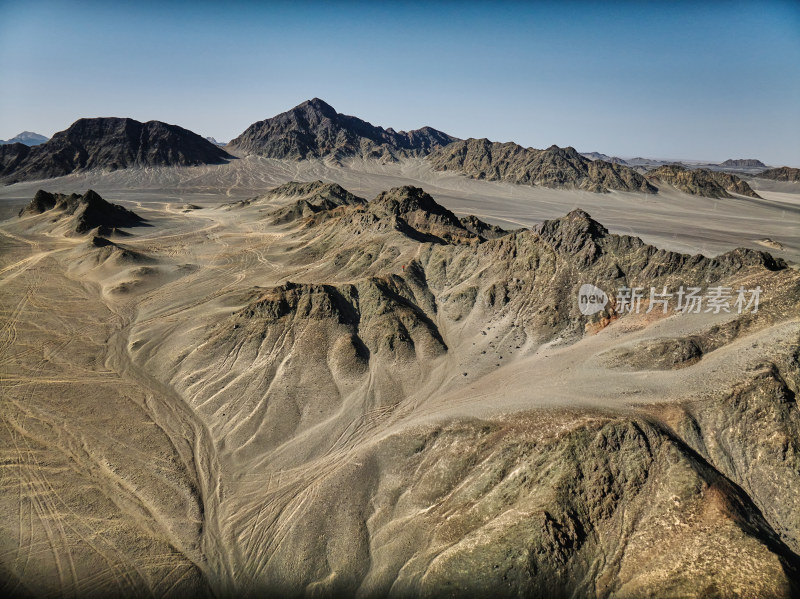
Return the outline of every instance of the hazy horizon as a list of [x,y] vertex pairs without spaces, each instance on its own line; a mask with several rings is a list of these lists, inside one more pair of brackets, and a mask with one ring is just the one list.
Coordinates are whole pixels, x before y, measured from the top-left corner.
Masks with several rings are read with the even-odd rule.
[[608,7],[578,2],[529,6],[507,3],[492,7],[444,3],[428,6],[374,7],[352,3],[265,6],[245,2],[219,7],[210,3],[80,4],[2,2],[0,8],[0,74],[6,92],[0,100],[0,138],[8,139],[25,130],[51,136],[82,117],[115,116],[168,122],[226,142],[253,123],[275,115],[313,97],[320,97],[340,112],[403,131],[428,125],[461,138],[477,137],[541,148],[554,144],[624,157],[720,161],[730,158],[755,158],[775,166],[800,166],[800,8],[793,2],[773,2],[761,5],[638,4],[619,2]]

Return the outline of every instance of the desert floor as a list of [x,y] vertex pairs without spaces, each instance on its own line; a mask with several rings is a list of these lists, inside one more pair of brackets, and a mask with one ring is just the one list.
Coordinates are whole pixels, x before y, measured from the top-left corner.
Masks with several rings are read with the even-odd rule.
[[[413,479],[419,464],[393,461],[381,452],[403,452],[406,440],[426,437],[429,428],[479,420],[500,424],[531,419],[531,435],[550,439],[586,420],[638,415],[670,425],[670,402],[699,401],[770,359],[781,360],[800,336],[800,314],[790,315],[732,341],[689,368],[661,370],[618,368],[608,356],[661,338],[685,338],[733,320],[734,314],[699,314],[697,318],[632,316],[576,341],[557,339],[543,345],[519,336],[505,321],[440,326],[449,352],[417,364],[413,373],[399,373],[393,402],[359,403],[363,383],[345,376],[306,381],[301,372],[325,356],[314,354],[313,332],[284,340],[288,348],[276,368],[288,371],[286,382],[322,400],[335,392],[345,399],[311,416],[308,403],[274,408],[236,403],[224,391],[241,374],[232,355],[185,373],[180,366],[220,322],[250,302],[253,289],[294,283],[348,282],[325,257],[300,256],[287,229],[270,225],[260,215],[281,205],[280,199],[237,211],[223,205],[256,196],[286,181],[329,180],[368,200],[389,187],[417,184],[457,215],[472,214],[508,229],[532,226],[580,207],[615,233],[634,235],[661,248],[713,256],[740,246],[769,252],[795,266],[800,260],[800,186],[752,181],[762,200],[739,197],[715,200],[665,190],[656,195],[560,191],[470,180],[431,172],[421,160],[385,165],[357,162],[338,165],[243,158],[223,166],[91,173],[0,188],[0,265],[2,425],[0,432],[0,567],[11,591],[41,594],[60,588],[66,596],[146,588],[154,596],[211,590],[217,594],[257,588],[258,581],[309,580],[306,591],[344,587],[352,559],[361,564],[359,592],[384,592],[404,578],[392,555],[413,555],[412,537],[390,551],[392,534],[427,509],[423,498],[384,513],[379,497],[391,495],[389,481]],[[113,240],[136,254],[99,259],[85,238],[15,216],[40,187],[54,193],[93,190],[147,218],[148,224]],[[301,577],[302,567],[285,556],[290,547],[293,556],[324,555],[328,565]],[[263,421],[274,422],[275,434],[263,432]],[[248,378],[241,393],[258,385]],[[374,491],[362,498],[359,485]]]

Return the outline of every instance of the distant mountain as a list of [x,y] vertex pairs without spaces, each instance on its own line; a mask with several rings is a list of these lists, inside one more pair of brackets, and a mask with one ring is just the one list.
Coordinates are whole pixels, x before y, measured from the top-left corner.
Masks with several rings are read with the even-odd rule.
[[6,183],[55,177],[92,169],[117,170],[131,167],[184,166],[221,163],[230,157],[225,151],[192,132],[177,126],[155,121],[143,123],[127,118],[91,118],[78,120],[66,130],[55,134],[49,141],[29,149],[26,155],[20,156],[24,151],[17,147],[13,152],[0,153],[1,181]]
[[226,145],[226,143],[217,141],[214,137],[208,136],[203,139],[205,139],[215,145],[222,147]]
[[765,164],[759,160],[755,159],[729,159],[719,164],[723,167],[734,168],[766,168]]
[[304,159],[330,156],[336,158],[352,156],[390,160],[411,156],[426,155],[433,149],[449,144],[457,139],[440,131],[427,127],[406,132],[380,128],[356,117],[341,114],[322,100],[315,98],[274,117],[253,124],[226,146],[229,150],[275,158]]
[[622,159],[617,157],[613,157],[597,152],[584,152],[580,154],[590,160],[601,160],[617,164],[627,165],[626,161]]
[[688,169],[682,165],[672,164],[662,166],[648,172],[646,176],[648,180],[654,183],[667,183],[686,193],[712,198],[732,198],[729,192],[735,193],[755,198],[761,198],[748,184],[733,174],[705,169]]
[[647,166],[662,165],[671,164],[669,161],[639,157],[630,158],[625,161],[627,165],[632,166]]
[[643,176],[628,167],[600,160],[590,160],[581,155],[573,147],[561,148],[554,145],[545,150],[526,148],[511,142],[506,143],[492,142],[486,139],[470,139],[456,142],[434,151],[429,158],[435,170],[460,172],[473,179],[498,180],[555,188],[577,188],[600,192],[611,190],[657,192],[656,188],[649,184]]
[[800,169],[791,167],[782,167],[766,170],[756,175],[758,178],[773,179],[771,180],[781,181],[796,182],[800,181]]
[[48,141],[48,137],[29,131],[23,131],[23,132],[8,140],[0,140],[0,145],[4,145],[16,143],[21,143],[30,146],[35,146]]

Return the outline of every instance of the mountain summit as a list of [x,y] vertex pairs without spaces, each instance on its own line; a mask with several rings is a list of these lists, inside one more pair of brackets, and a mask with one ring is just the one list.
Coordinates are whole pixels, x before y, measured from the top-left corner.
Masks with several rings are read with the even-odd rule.
[[407,132],[388,129],[373,125],[356,117],[338,113],[334,108],[322,100],[314,98],[276,116],[253,124],[226,146],[232,150],[275,158],[303,159],[330,156],[337,158],[352,156],[390,160],[409,156],[426,155],[436,148],[446,145],[458,139],[432,128],[427,127]]
[[8,150],[0,151],[0,180],[6,183],[63,176],[71,173],[92,169],[116,170],[133,167],[168,166],[187,166],[220,163],[230,157],[225,151],[192,132],[183,128],[158,121],[141,122],[128,118],[84,118],[75,122],[66,130],[55,134],[49,141],[26,150],[24,145],[12,143]]

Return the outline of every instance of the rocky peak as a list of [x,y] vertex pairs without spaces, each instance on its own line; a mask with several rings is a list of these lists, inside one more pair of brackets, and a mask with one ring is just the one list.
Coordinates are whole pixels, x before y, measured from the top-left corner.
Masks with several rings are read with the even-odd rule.
[[603,225],[591,218],[589,214],[580,209],[574,209],[563,217],[545,221],[535,229],[539,236],[557,251],[569,253],[577,253],[583,250],[588,246],[596,247],[595,242],[608,235],[608,231]]
[[364,202],[352,194],[336,183],[326,183],[320,180],[310,182],[289,182],[279,186],[271,190],[268,195],[273,196],[282,196],[291,198],[300,197],[307,197],[311,196],[320,197],[336,201],[340,204],[362,203]]
[[34,215],[52,211],[58,213],[54,220],[70,219],[70,226],[76,233],[83,234],[98,228],[104,234],[119,228],[136,226],[144,223],[144,219],[135,213],[119,205],[108,202],[91,189],[82,195],[74,193],[70,194],[50,193],[40,189],[36,193],[30,203],[20,211],[19,216]]
[[367,210],[380,219],[392,218],[401,221],[401,225],[407,225],[418,233],[431,236],[445,242],[467,242],[473,240],[480,240],[484,238],[466,227],[451,211],[437,203],[430,195],[420,188],[409,186],[404,186],[391,189],[378,195],[375,199],[368,204]]
[[372,202],[371,205],[385,207],[385,209],[398,216],[419,210],[429,213],[452,216],[455,220],[455,215],[451,212],[439,204],[427,193],[423,189],[412,186],[395,187],[388,191],[380,193]]
[[294,109],[292,110],[311,115],[318,115],[324,118],[335,118],[338,114],[336,110],[330,105],[324,101],[316,97],[314,98],[303,102]]
[[[345,206],[362,205],[366,204],[366,200],[352,194],[336,183],[325,183],[320,180],[308,183],[289,182],[278,187],[265,194],[264,198],[291,198],[294,202],[271,212],[270,216],[274,224],[280,224],[293,222],[322,213],[330,216],[330,211]],[[246,201],[240,204],[247,205],[253,201]]]
[[56,204],[56,199],[54,195],[41,189],[39,189],[35,194],[28,206],[24,208],[22,212],[37,213],[41,213],[47,210],[54,208]]
[[340,158],[351,156],[392,160],[406,156],[426,155],[431,149],[453,142],[455,138],[429,127],[406,132],[375,126],[356,117],[338,113],[333,107],[318,98],[314,98],[276,116],[254,123],[239,136],[230,142],[229,147],[238,151],[276,158],[304,159],[325,157]]

